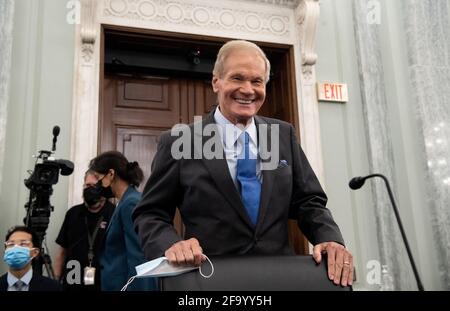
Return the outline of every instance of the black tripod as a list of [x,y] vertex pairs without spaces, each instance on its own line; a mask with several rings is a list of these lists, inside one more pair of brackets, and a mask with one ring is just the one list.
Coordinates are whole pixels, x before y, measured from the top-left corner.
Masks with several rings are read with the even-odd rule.
[[51,155],[55,152],[57,137],[61,131],[58,125],[53,128],[53,142],[51,151],[44,150],[40,150],[36,158],[35,166],[30,177],[24,180],[25,186],[30,190],[29,199],[25,206],[27,212],[23,223],[34,232],[38,241],[34,246],[40,248],[39,256],[33,261],[33,269],[38,275],[42,275],[42,267],[44,266],[49,277],[54,278],[54,274],[47,246],[45,242],[45,233],[48,227],[50,215],[54,208],[50,203],[50,198],[53,192],[52,186],[58,183],[59,174],[66,176],[70,175],[73,171],[74,165],[71,161],[62,159],[54,159]]
[[37,275],[42,275],[43,271],[43,267],[45,267],[45,270],[49,278],[54,279],[55,279],[55,275],[54,272],[50,255],[48,253],[48,248],[45,242],[43,242],[41,246],[39,255],[38,256],[33,263],[33,272],[36,272]]

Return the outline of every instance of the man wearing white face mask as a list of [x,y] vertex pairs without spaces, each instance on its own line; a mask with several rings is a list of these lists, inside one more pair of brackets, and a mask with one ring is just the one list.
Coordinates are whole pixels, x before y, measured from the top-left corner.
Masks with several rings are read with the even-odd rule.
[[57,282],[44,276],[33,274],[32,264],[32,260],[39,255],[39,248],[37,248],[37,240],[35,234],[28,228],[24,226],[16,226],[9,230],[5,239],[5,251],[3,259],[9,267],[9,271],[0,278],[0,291],[60,291],[61,289]]

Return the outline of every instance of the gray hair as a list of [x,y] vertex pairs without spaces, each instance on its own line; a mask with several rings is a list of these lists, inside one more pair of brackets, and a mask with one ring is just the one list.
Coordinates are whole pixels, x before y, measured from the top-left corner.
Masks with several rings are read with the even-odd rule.
[[87,176],[90,175],[95,176],[95,171],[91,169],[89,169],[85,172],[84,177],[84,181],[86,181]]
[[251,42],[243,40],[231,40],[224,44],[220,49],[217,56],[213,71],[213,75],[220,77],[222,77],[224,73],[224,63],[229,54],[235,50],[246,49],[255,51],[264,61],[266,66],[265,77],[265,83],[269,82],[269,78],[271,65],[264,52],[259,46]]

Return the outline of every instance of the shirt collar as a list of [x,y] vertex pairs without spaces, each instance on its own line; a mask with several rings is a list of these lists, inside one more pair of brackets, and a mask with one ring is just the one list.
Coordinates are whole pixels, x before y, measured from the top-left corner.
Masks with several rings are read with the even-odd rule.
[[[218,126],[224,145],[228,148],[232,148],[243,131],[242,129],[232,123],[223,115],[218,107],[217,107],[214,114],[214,119]],[[251,141],[257,146],[258,146],[257,132],[254,117],[252,117],[250,122],[244,130],[248,133]]]
[[[28,272],[26,272],[22,278],[20,280],[26,284],[28,287],[33,275],[33,270],[31,267]],[[12,273],[8,271],[7,278],[8,286],[13,286],[19,279],[12,274]]]

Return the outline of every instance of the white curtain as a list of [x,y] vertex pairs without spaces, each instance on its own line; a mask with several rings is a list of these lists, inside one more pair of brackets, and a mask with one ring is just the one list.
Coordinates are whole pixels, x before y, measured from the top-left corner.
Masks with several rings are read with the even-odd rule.
[[[353,0],[353,7],[354,29],[359,71],[365,130],[367,141],[370,173],[379,173],[385,175],[390,182],[396,197],[395,166],[391,133],[390,132],[389,111],[387,104],[386,92],[380,42],[379,24],[368,23],[367,15],[369,0]],[[389,198],[383,181],[379,179],[370,180],[374,201],[372,207],[376,220],[378,245],[372,246],[378,249],[381,264],[387,267],[389,273],[393,280],[394,290],[415,290],[415,284],[412,271]]]
[[427,187],[427,212],[431,215],[434,240],[429,242],[434,244],[437,248],[439,263],[439,270],[444,289],[450,290],[450,0],[403,0],[404,21],[408,54],[409,76],[412,87],[416,117],[422,135],[421,140],[423,148],[423,165]]
[[11,63],[12,39],[13,20],[14,10],[14,0],[2,0],[0,3],[0,78],[0,191],[1,191],[4,160],[6,130],[7,114],[7,109],[9,97],[9,83]]

